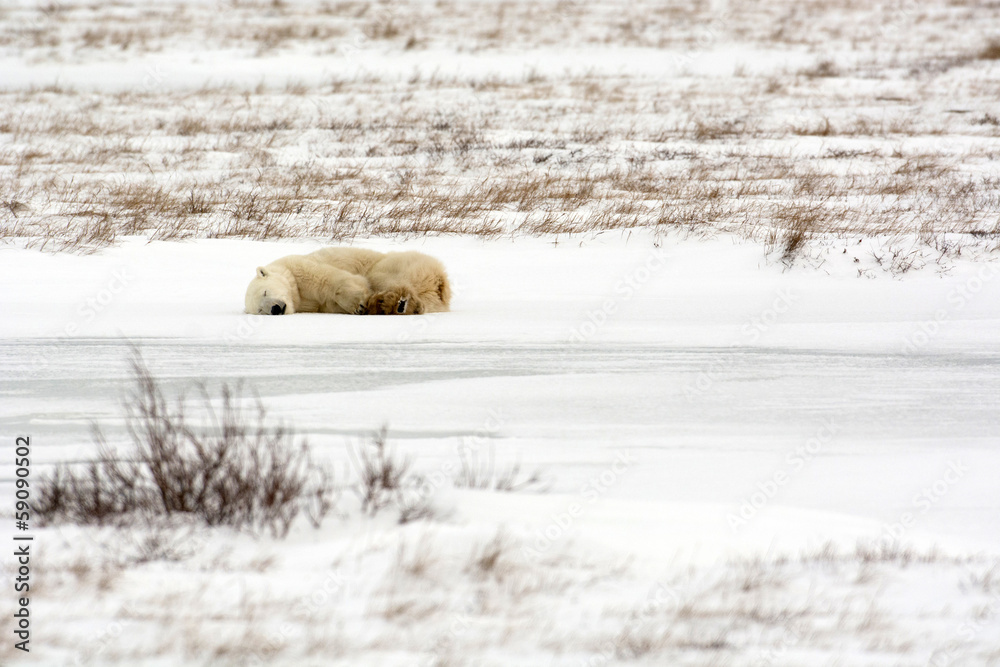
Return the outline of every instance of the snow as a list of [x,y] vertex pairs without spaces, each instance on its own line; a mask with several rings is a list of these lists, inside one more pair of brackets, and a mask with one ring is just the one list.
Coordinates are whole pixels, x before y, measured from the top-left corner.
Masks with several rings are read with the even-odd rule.
[[[128,442],[122,410],[134,346],[170,397],[242,382],[348,486],[355,473],[351,452],[385,424],[390,445],[427,481],[433,516],[401,525],[389,511],[369,518],[349,488],[319,529],[299,520],[284,540],[179,520],[146,526],[32,526],[32,653],[12,649],[12,616],[0,617],[0,662],[39,665],[821,665],[995,665],[1000,651],[1000,263],[997,251],[997,60],[977,55],[997,26],[997,14],[971,2],[869,7],[856,3],[728,3],[400,2],[380,5],[300,2],[78,3],[0,6],[0,232],[0,433],[0,508],[14,507],[13,438],[30,435],[32,479],[94,457],[93,423],[115,447]],[[452,312],[407,318],[305,314],[268,318],[243,314],[243,294],[256,266],[332,243],[326,213],[353,204],[347,243],[378,250],[420,249],[445,263],[455,291]],[[500,233],[488,239],[452,234],[367,235],[371,220],[392,211],[393,192],[413,200],[523,179],[541,170],[567,183],[601,173],[592,200],[523,206],[515,200],[457,223],[496,219]],[[256,196],[302,209],[256,220],[285,230],[283,240],[220,239],[236,216],[225,199]],[[773,216],[819,200],[834,210],[794,260],[784,260]],[[585,218],[637,206],[635,229],[531,237],[519,232],[553,213],[558,223]],[[109,219],[184,239],[170,242],[119,234],[110,246],[45,237]],[[541,480],[509,492],[464,487],[455,480],[463,459],[497,475],[516,466]],[[112,190],[129,183],[170,195],[162,210]],[[207,190],[208,212],[176,213],[195,188]],[[417,222],[444,225],[451,209],[439,203]],[[667,222],[650,224],[663,203]]]
[[[654,580],[689,567],[707,568],[701,576],[730,576],[720,563],[761,554],[810,554],[830,547],[848,552],[858,543],[938,554],[935,559],[983,558],[1000,550],[1000,493],[993,474],[1000,466],[1000,359],[997,355],[1000,285],[989,262],[958,262],[942,275],[928,270],[902,278],[858,279],[845,259],[840,275],[760,261],[761,248],[731,237],[697,240],[631,234],[559,241],[520,239],[514,242],[435,237],[405,244],[371,240],[366,248],[416,248],[443,259],[455,282],[454,312],[409,318],[308,315],[252,318],[241,313],[243,289],[257,266],[284,254],[308,252],[318,244],[228,241],[146,242],[137,238],[93,255],[48,254],[14,248],[0,249],[0,279],[8,288],[0,334],[4,431],[33,436],[35,474],[56,461],[87,458],[89,421],[98,419],[113,440],[123,438],[119,404],[128,380],[128,344],[139,345],[151,370],[171,390],[190,390],[191,382],[249,381],[273,415],[293,425],[319,453],[346,467],[346,449],[385,423],[392,443],[432,479],[454,471],[460,450],[543,472],[547,493],[507,493],[440,488],[437,503],[451,513],[442,525],[424,528],[445,553],[488,539],[489,527],[504,527],[530,559],[596,557],[598,572],[626,554],[630,564],[623,580]],[[317,550],[355,549],[354,529],[388,558],[400,538],[424,546],[427,535],[389,527],[369,528],[352,518],[346,536],[335,518],[317,535],[301,527],[289,547],[252,542],[247,553],[288,552],[277,568],[309,569]],[[173,581],[139,565],[126,581]],[[379,566],[369,563],[351,577],[375,587]],[[352,651],[380,641],[381,631],[369,629]],[[215,575],[198,585],[201,596],[223,584]],[[208,545],[222,550],[234,537],[208,536]],[[354,591],[352,600],[382,599],[378,591]],[[939,566],[963,581],[968,565]],[[362,651],[373,664],[393,664],[394,658]],[[463,587],[443,574],[435,589]],[[813,578],[809,563],[787,576]],[[844,604],[849,594],[837,592],[826,603]],[[84,630],[69,610],[65,626]],[[41,531],[48,542],[68,528]],[[0,476],[11,480],[14,471],[6,461]],[[137,600],[118,583],[116,596]],[[55,610],[40,602],[39,619]],[[295,587],[280,598],[295,600]]]
[[[962,262],[946,268],[946,276],[929,269],[901,279],[858,280],[850,261],[862,251],[840,257],[842,246],[828,248],[829,261],[824,271],[783,271],[779,262],[769,261],[759,245],[724,236],[707,242],[687,242],[677,236],[610,235],[556,242],[546,239],[520,239],[515,243],[448,238],[413,241],[405,246],[446,257],[457,296],[452,314],[383,324],[361,317],[338,322],[333,328],[324,316],[306,315],[293,321],[241,317],[242,295],[253,269],[282,255],[310,252],[322,244],[207,240],[180,244],[128,240],[95,258],[66,254],[48,255],[5,249],[3,270],[8,281],[29,273],[33,278],[4,299],[10,314],[0,325],[2,338],[51,337],[57,338],[122,337],[289,344],[413,342],[556,344],[626,344],[680,347],[780,347],[810,350],[893,352],[989,352],[1000,340],[996,326],[1000,265],[994,261]],[[372,240],[363,245],[380,251],[403,247],[397,242]],[[82,276],[67,283],[65,275]]]

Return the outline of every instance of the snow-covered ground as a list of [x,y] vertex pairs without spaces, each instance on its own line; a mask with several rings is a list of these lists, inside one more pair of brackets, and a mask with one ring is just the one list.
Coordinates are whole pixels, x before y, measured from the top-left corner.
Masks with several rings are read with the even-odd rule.
[[[348,484],[354,474],[350,452],[386,424],[390,445],[430,483],[432,516],[401,525],[388,513],[365,517],[350,490],[318,530],[300,520],[285,540],[180,522],[152,527],[36,526],[31,575],[31,654],[13,650],[14,617],[0,614],[0,661],[36,665],[1000,665],[1000,180],[997,108],[1000,15],[985,4],[955,1],[864,6],[856,2],[680,3],[468,2],[240,2],[8,3],[0,7],[0,412],[0,513],[14,507],[14,437],[30,435],[35,481],[55,464],[93,458],[92,422],[117,446],[127,443],[122,407],[134,345],[169,395],[243,381]],[[243,293],[256,265],[333,243],[428,252],[445,263],[456,291],[451,313],[406,318],[309,315],[253,317],[242,314]],[[454,482],[463,456],[500,477],[514,466],[541,481],[509,492],[465,488]]]
[[[120,440],[129,343],[139,344],[151,371],[172,391],[246,377],[268,407],[347,473],[347,448],[387,423],[391,442],[437,484],[442,517],[401,527],[345,509],[319,531],[300,525],[285,542],[189,528],[163,532],[55,527],[38,531],[37,654],[56,664],[72,655],[89,655],[90,664],[139,663],[139,656],[238,663],[260,653],[282,663],[405,664],[605,664],[625,660],[701,664],[710,656],[740,664],[800,664],[840,656],[856,664],[924,664],[933,656],[985,662],[995,658],[998,597],[994,556],[1000,552],[1000,448],[1000,284],[992,262],[956,262],[945,276],[927,270],[900,279],[858,279],[849,258],[835,275],[760,262],[760,247],[730,237],[700,240],[607,234],[564,243],[433,238],[406,244],[444,259],[457,289],[452,313],[410,318],[331,316],[250,317],[241,313],[243,290],[255,266],[282,254],[309,251],[318,244],[215,241],[175,243],[134,240],[88,257],[4,248],[0,278],[9,287],[0,337],[4,432],[31,434],[37,475],[46,463],[90,457],[90,420]],[[516,463],[542,474],[547,492],[502,493],[449,488],[460,451],[474,452],[500,470]],[[487,549],[499,531],[506,551],[500,572],[476,571],[476,550]],[[310,595],[325,581],[334,589],[316,604]],[[404,246],[388,241],[370,241],[377,250]]]

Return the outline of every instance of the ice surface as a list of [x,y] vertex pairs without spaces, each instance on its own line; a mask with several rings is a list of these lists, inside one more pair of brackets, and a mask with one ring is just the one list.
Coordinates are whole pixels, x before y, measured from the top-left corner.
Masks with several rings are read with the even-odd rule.
[[[316,245],[205,241],[179,244],[132,241],[92,256],[52,255],[10,248],[0,251],[0,278],[8,288],[2,325],[2,418],[8,430],[33,434],[40,464],[89,455],[88,423],[95,418],[116,424],[127,379],[128,345],[139,345],[151,369],[172,390],[189,390],[193,382],[247,381],[272,411],[333,456],[383,423],[405,450],[435,462],[472,440],[504,460],[519,460],[543,468],[554,477],[552,492],[570,497],[624,451],[635,461],[607,493],[626,515],[631,502],[643,504],[642,515],[664,532],[678,512],[698,517],[675,547],[704,542],[723,547],[755,534],[757,543],[809,544],[828,535],[877,538],[907,510],[919,515],[909,537],[956,548],[1000,548],[1000,492],[993,473],[1000,468],[1000,286],[989,263],[959,264],[946,276],[925,272],[902,279],[860,280],[760,264],[758,248],[726,238],[704,241],[596,236],[573,244],[433,239],[407,245],[442,258],[456,283],[453,313],[408,318],[305,315],[266,317],[241,314],[242,291],[254,268],[282,254],[309,251]],[[731,528],[731,516],[782,473],[789,477],[743,527]],[[919,493],[942,477],[954,461],[965,471],[959,481],[926,509]],[[774,518],[786,509],[817,519],[794,529]],[[836,515],[853,527],[845,536],[824,518]],[[610,517],[594,526],[594,537],[605,535]],[[386,250],[403,246],[384,242],[367,245]],[[648,527],[636,533],[639,544],[649,539]]]

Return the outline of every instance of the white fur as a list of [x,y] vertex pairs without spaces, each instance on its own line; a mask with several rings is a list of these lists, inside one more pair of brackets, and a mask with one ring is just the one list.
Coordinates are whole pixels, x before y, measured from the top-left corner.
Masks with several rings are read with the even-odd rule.
[[357,248],[324,248],[308,255],[287,256],[258,269],[246,292],[245,311],[251,314],[288,314],[306,312],[364,314],[414,314],[448,311],[450,302],[451,289],[444,267],[433,257],[414,251],[383,253]]

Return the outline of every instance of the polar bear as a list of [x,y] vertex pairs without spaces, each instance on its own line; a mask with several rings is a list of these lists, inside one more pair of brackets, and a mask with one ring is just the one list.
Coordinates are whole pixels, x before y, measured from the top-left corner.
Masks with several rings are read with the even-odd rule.
[[444,267],[437,259],[415,251],[381,253],[361,248],[335,247],[322,249],[307,255],[286,256],[256,270],[256,274],[246,290],[245,311],[250,314],[280,315],[307,312],[361,314],[417,314],[449,311],[451,288]]

